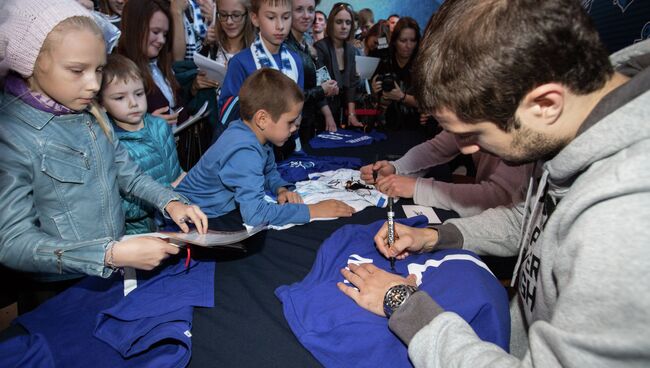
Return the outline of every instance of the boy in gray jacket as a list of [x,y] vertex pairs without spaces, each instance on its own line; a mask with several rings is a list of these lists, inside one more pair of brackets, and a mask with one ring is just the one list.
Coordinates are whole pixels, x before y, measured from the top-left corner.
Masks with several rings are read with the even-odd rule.
[[416,68],[420,103],[425,110],[434,112],[444,129],[457,136],[461,151],[469,154],[483,149],[514,163],[539,162],[541,174],[530,181],[526,202],[513,208],[490,209],[475,217],[451,220],[436,229],[415,229],[397,225],[395,231],[400,237],[389,249],[385,225],[374,238],[379,251],[386,256],[408,257],[408,253],[460,247],[482,254],[509,256],[520,254],[515,271],[518,294],[511,303],[511,353],[478,339],[468,324],[454,313],[444,311],[429,295],[414,290],[412,280],[384,272],[371,265],[353,266],[341,273],[359,289],[340,284],[339,288],[367,310],[389,317],[389,326],[409,347],[409,355],[415,366],[453,366],[464,367],[501,366],[650,367],[650,285],[647,281],[650,259],[650,68],[642,69],[631,78],[614,71],[596,31],[578,0],[448,0],[442,5],[422,43]]

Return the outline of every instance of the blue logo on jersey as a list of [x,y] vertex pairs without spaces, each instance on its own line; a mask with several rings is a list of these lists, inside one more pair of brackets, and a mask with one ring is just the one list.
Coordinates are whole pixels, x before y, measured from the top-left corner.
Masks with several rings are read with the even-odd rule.
[[613,0],[614,5],[616,5],[620,8],[622,12],[625,12],[627,9],[635,0]]

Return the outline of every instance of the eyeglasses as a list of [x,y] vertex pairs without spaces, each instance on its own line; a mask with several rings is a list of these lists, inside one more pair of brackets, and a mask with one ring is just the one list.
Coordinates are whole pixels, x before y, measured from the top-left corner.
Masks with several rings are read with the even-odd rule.
[[353,8],[349,3],[343,2],[338,2],[334,4],[332,8],[333,9],[340,7],[344,7],[348,9],[350,12],[354,14],[354,12]]
[[238,23],[242,21],[247,14],[247,12],[241,13],[237,13],[239,12],[229,14],[227,13],[218,12],[217,15],[220,22],[224,23],[228,21],[228,18],[232,19],[233,23]]

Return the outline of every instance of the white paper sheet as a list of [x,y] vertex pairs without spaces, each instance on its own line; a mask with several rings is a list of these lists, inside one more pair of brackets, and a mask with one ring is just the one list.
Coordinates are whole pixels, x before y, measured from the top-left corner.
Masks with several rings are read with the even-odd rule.
[[380,60],[379,58],[373,57],[359,56],[355,56],[357,73],[359,74],[361,79],[370,79],[374,73],[377,67]]
[[434,208],[424,206],[416,205],[402,205],[405,214],[409,218],[422,215],[426,216],[430,224],[438,224],[442,222],[437,215],[433,209]]
[[193,60],[199,69],[200,70],[206,72],[208,78],[218,81],[219,83],[223,83],[226,73],[227,69],[225,65],[221,64],[202,55],[198,53],[194,53]]

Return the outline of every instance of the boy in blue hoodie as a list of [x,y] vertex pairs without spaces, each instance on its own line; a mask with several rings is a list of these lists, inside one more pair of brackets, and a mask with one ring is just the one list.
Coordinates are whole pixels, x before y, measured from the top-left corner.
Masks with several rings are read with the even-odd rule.
[[[265,224],[281,226],[289,223],[300,224],[308,222],[314,218],[347,217],[352,215],[354,209],[340,201],[329,200],[309,205],[303,204],[301,196],[290,190],[291,184],[282,179],[276,168],[272,145],[282,146],[298,128],[304,97],[297,84],[279,71],[267,67],[253,73],[243,84],[239,92],[241,120],[234,121],[189,172],[176,189],[203,209],[209,218],[219,217],[239,207],[243,219],[246,224],[254,226]],[[277,196],[277,204],[267,202],[264,198],[267,191]]]

